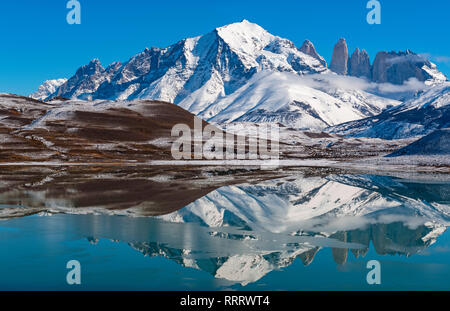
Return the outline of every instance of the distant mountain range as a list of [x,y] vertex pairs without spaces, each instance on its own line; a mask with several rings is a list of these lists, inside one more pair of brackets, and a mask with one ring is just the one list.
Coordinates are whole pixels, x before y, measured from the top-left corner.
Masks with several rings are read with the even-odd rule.
[[[264,122],[277,122],[293,128],[319,130],[346,122],[374,116],[381,113],[384,109],[401,104],[383,92],[371,92],[374,86],[385,84],[401,86],[408,81],[422,82],[423,86],[441,83],[447,79],[434,65],[423,57],[408,50],[404,52],[379,52],[371,65],[367,52],[358,49],[350,56],[344,39],[339,40],[335,48],[329,70],[324,58],[318,54],[313,44],[307,39],[299,49],[290,41],[271,34],[257,25],[244,20],[214,30],[206,35],[185,39],[164,49],[156,48],[146,49],[123,64],[116,62],[105,68],[96,59],[78,69],[74,76],[66,80],[48,81],[31,97],[42,100],[58,97],[89,100],[103,99],[118,100],[151,99],[172,102],[210,122],[225,123],[237,121]],[[418,89],[411,89],[413,95]]]
[[329,132],[340,134],[345,136],[362,137],[370,137],[388,139],[396,139],[425,136],[433,132],[433,131],[450,127],[450,83],[445,82],[418,94],[413,98],[400,105],[387,110],[380,114],[375,116],[342,124],[328,129]]
[[378,83],[388,83],[400,85],[412,78],[422,81],[431,82],[442,82],[447,81],[446,76],[438,71],[437,67],[423,56],[416,54],[409,50],[398,52],[388,52],[384,51],[378,52],[371,66],[369,54],[364,50],[356,48],[350,58],[346,40],[341,38],[335,46],[333,52],[330,70],[341,75],[348,75],[356,77],[363,77],[371,81]]

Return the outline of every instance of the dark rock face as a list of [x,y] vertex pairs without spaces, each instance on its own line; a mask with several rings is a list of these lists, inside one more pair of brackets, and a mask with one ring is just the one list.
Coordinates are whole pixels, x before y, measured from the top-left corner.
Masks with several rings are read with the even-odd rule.
[[401,84],[411,78],[415,78],[421,81],[425,81],[433,77],[422,68],[425,66],[431,68],[432,64],[424,58],[408,50],[404,52],[379,52],[376,56],[373,66],[372,80],[375,82],[384,83]]
[[[349,59],[348,48],[345,39],[340,38],[334,48],[332,58],[329,69],[334,72],[341,75],[347,75],[366,78],[371,81],[379,83],[388,83],[400,85],[412,78],[422,81],[435,81],[442,82],[447,80],[445,76],[437,70],[437,67],[426,58],[409,50],[397,52],[390,52],[382,51],[377,54],[372,65],[368,54],[365,50],[356,49]],[[308,50],[308,45],[306,41],[303,48],[306,54]]]
[[349,75],[357,77],[365,77],[371,79],[371,66],[369,57],[368,53],[364,50],[361,51],[357,48],[352,55],[350,59],[349,66]]
[[389,155],[389,157],[393,157],[407,155],[450,155],[450,128],[443,129],[437,130],[415,142]]
[[319,60],[322,65],[326,67],[327,65],[327,64],[324,58],[318,54],[312,42],[308,40],[306,40],[303,44],[300,49],[300,51],[315,58],[315,59]]
[[349,57],[348,48],[345,39],[341,38],[335,46],[333,52],[332,59],[330,65],[330,70],[341,75],[346,75],[348,72],[348,61]]

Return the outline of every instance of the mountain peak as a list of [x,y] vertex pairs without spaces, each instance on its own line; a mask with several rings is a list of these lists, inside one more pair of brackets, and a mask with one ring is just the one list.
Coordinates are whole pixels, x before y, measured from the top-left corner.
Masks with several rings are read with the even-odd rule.
[[308,55],[313,57],[319,61],[323,66],[327,67],[327,64],[324,58],[318,54],[312,42],[306,39],[300,49],[300,51]]
[[101,63],[98,58],[95,58],[91,60],[89,64],[92,65],[102,66],[101,65]]
[[259,25],[255,23],[250,22],[244,18],[241,22],[232,23],[221,27],[216,28],[216,31],[221,35],[225,35],[229,34],[240,35],[240,36],[245,35],[259,37],[262,35],[267,35],[269,34],[264,28]]
[[83,66],[79,68],[76,74],[77,75],[81,76],[82,75],[89,75],[94,74],[100,72],[102,72],[104,69],[101,64],[99,60],[100,59],[94,58],[96,59],[92,59],[88,64]]
[[250,22],[250,21],[246,19],[243,19],[239,22],[235,22],[219,27],[215,28],[217,29],[226,28],[226,27],[235,26],[255,25],[259,27],[262,27],[258,25],[258,24]]
[[244,20],[239,22],[220,27],[215,30],[218,36],[238,54],[244,58],[255,54],[259,51],[263,50],[270,42],[274,41],[276,37],[257,24]]
[[373,65],[373,81],[376,82],[382,83],[386,82],[399,85],[412,78],[425,82],[428,81],[428,83],[443,82],[448,79],[442,73],[438,71],[436,65],[430,62],[427,58],[420,54],[416,54],[410,50],[405,51],[393,52],[380,51],[376,56]]
[[348,74],[351,76],[360,77],[364,77],[368,79],[372,78],[371,77],[371,66],[369,57],[368,53],[364,50],[365,49],[361,50],[357,47],[352,55],[351,55],[348,66]]
[[346,75],[348,72],[348,62],[349,56],[347,44],[345,39],[344,38],[340,38],[336,44],[333,51],[332,59],[330,65],[330,70],[331,70],[336,73],[342,75]]
[[100,59],[94,58],[96,59],[93,59],[87,64],[80,67],[77,72],[80,75],[88,74],[92,74],[98,72],[103,71],[104,69],[101,64],[99,60]]

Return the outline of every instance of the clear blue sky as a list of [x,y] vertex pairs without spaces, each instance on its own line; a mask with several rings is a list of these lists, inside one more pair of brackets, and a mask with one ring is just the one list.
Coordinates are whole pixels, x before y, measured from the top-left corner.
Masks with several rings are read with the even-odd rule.
[[370,25],[366,24],[366,0],[222,0],[159,1],[147,0],[79,0],[82,6],[82,25],[70,25],[66,24],[66,0],[11,0],[0,2],[0,92],[8,92],[26,95],[35,90],[44,80],[72,76],[78,67],[89,62],[92,58],[99,58],[104,67],[114,61],[125,61],[146,47],[165,47],[183,38],[204,34],[219,26],[246,19],[259,24],[272,33],[289,39],[299,46],[306,38],[312,41],[320,54],[330,61],[333,46],[339,37],[345,37],[352,52],[355,47],[365,48],[373,59],[378,50],[401,50],[410,49],[418,53],[429,53],[441,70],[450,77],[450,0],[380,0],[382,7],[382,25]]

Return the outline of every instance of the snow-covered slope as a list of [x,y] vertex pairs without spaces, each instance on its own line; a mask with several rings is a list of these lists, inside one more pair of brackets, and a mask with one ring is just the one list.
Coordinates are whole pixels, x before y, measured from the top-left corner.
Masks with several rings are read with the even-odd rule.
[[228,123],[237,121],[258,123],[265,122],[280,123],[286,126],[299,129],[312,129],[319,130],[329,126],[374,115],[379,113],[388,106],[399,105],[397,101],[383,98],[372,95],[364,91],[339,87],[328,80],[323,80],[318,76],[301,77],[295,74],[284,72],[271,72],[265,71],[254,75],[249,82],[229,96],[220,99],[198,114],[201,118],[214,123]]
[[63,78],[61,79],[49,80],[45,81],[42,85],[40,85],[37,91],[29,95],[31,98],[39,100],[44,100],[56,92],[57,89],[62,85],[67,82],[67,79]]
[[361,137],[374,137],[388,139],[396,139],[423,136],[428,134],[438,129],[447,128],[450,126],[450,82],[440,84],[436,85],[420,93],[414,98],[401,105],[390,109],[376,116],[356,121],[345,123],[328,129],[330,132],[348,136]]

